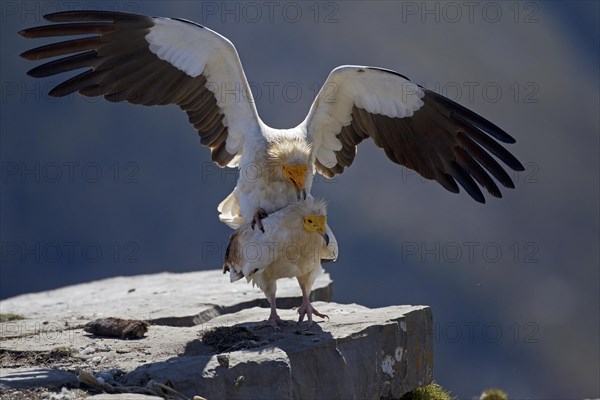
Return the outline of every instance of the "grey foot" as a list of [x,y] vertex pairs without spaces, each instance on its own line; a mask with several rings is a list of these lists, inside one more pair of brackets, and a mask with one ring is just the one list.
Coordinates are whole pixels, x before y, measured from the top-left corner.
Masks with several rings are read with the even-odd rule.
[[310,302],[305,302],[299,307],[298,311],[299,315],[298,324],[299,324],[303,321],[305,316],[307,316],[308,324],[309,327],[313,324],[312,315],[315,315],[321,318],[325,319],[325,318],[329,319],[328,315],[320,313],[319,311],[314,308]]

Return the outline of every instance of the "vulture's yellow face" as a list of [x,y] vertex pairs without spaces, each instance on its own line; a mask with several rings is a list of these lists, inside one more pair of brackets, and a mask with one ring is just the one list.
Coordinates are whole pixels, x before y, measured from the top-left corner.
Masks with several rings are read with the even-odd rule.
[[323,237],[327,246],[329,243],[329,238],[326,232],[326,226],[327,220],[326,216],[320,215],[309,215],[303,218],[303,223],[305,230],[309,232],[313,232],[317,233]]
[[297,194],[297,198],[300,200],[301,198],[306,199],[305,181],[307,170],[308,169],[306,164],[294,165],[287,165],[286,163],[283,167],[284,174],[294,188]]

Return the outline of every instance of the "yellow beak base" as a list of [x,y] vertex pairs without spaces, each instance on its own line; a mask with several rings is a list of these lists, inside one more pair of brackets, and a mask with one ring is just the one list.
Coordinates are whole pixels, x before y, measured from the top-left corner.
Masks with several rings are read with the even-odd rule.
[[326,226],[327,220],[326,216],[320,215],[318,216],[311,215],[304,217],[303,222],[304,228],[309,232],[315,232],[322,235],[326,232]]
[[298,193],[305,189],[305,181],[307,170],[307,165],[294,165],[292,166],[286,165],[283,166],[284,173],[286,177]]

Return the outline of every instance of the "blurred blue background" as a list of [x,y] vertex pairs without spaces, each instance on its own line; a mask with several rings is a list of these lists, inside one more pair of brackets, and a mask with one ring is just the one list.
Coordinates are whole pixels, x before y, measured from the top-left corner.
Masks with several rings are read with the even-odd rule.
[[318,180],[312,192],[329,200],[329,218],[340,244],[340,259],[326,268],[335,281],[334,301],[375,307],[396,304],[424,304],[432,306],[436,325],[435,380],[462,398],[472,398],[491,385],[501,387],[515,399],[600,397],[599,370],[599,8],[599,2],[397,2],[383,1],[323,2],[185,2],[87,1],[1,2],[1,267],[0,298],[113,276],[170,271],[193,271],[220,267],[230,229],[218,222],[216,206],[234,187],[236,172],[215,169],[184,114],[175,106],[150,108],[73,96],[56,100],[45,95],[63,77],[35,80],[24,73],[35,65],[17,57],[20,52],[48,41],[28,41],[15,34],[18,30],[43,23],[42,14],[75,8],[116,10],[191,19],[219,32],[235,43],[254,91],[260,116],[267,124],[280,128],[295,127],[305,116],[316,92],[332,68],[342,64],[364,64],[394,69],[426,87],[446,95],[498,124],[518,140],[509,147],[528,169],[513,176],[518,189],[505,191],[505,199],[489,199],[486,205],[477,204],[464,194],[454,195],[391,162],[372,143],[362,144],[353,167],[333,181]]

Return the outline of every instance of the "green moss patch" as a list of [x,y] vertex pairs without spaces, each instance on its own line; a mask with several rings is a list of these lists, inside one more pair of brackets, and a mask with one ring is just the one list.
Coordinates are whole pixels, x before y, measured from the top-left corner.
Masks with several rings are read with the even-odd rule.
[[26,319],[22,316],[17,314],[7,313],[0,313],[0,323],[5,322],[20,320]]
[[489,389],[488,389],[483,392],[480,398],[482,400],[508,400],[508,395],[503,391],[499,389],[493,388]]
[[455,398],[448,392],[436,383],[433,383],[428,385],[420,387],[404,395],[400,400],[454,400]]

